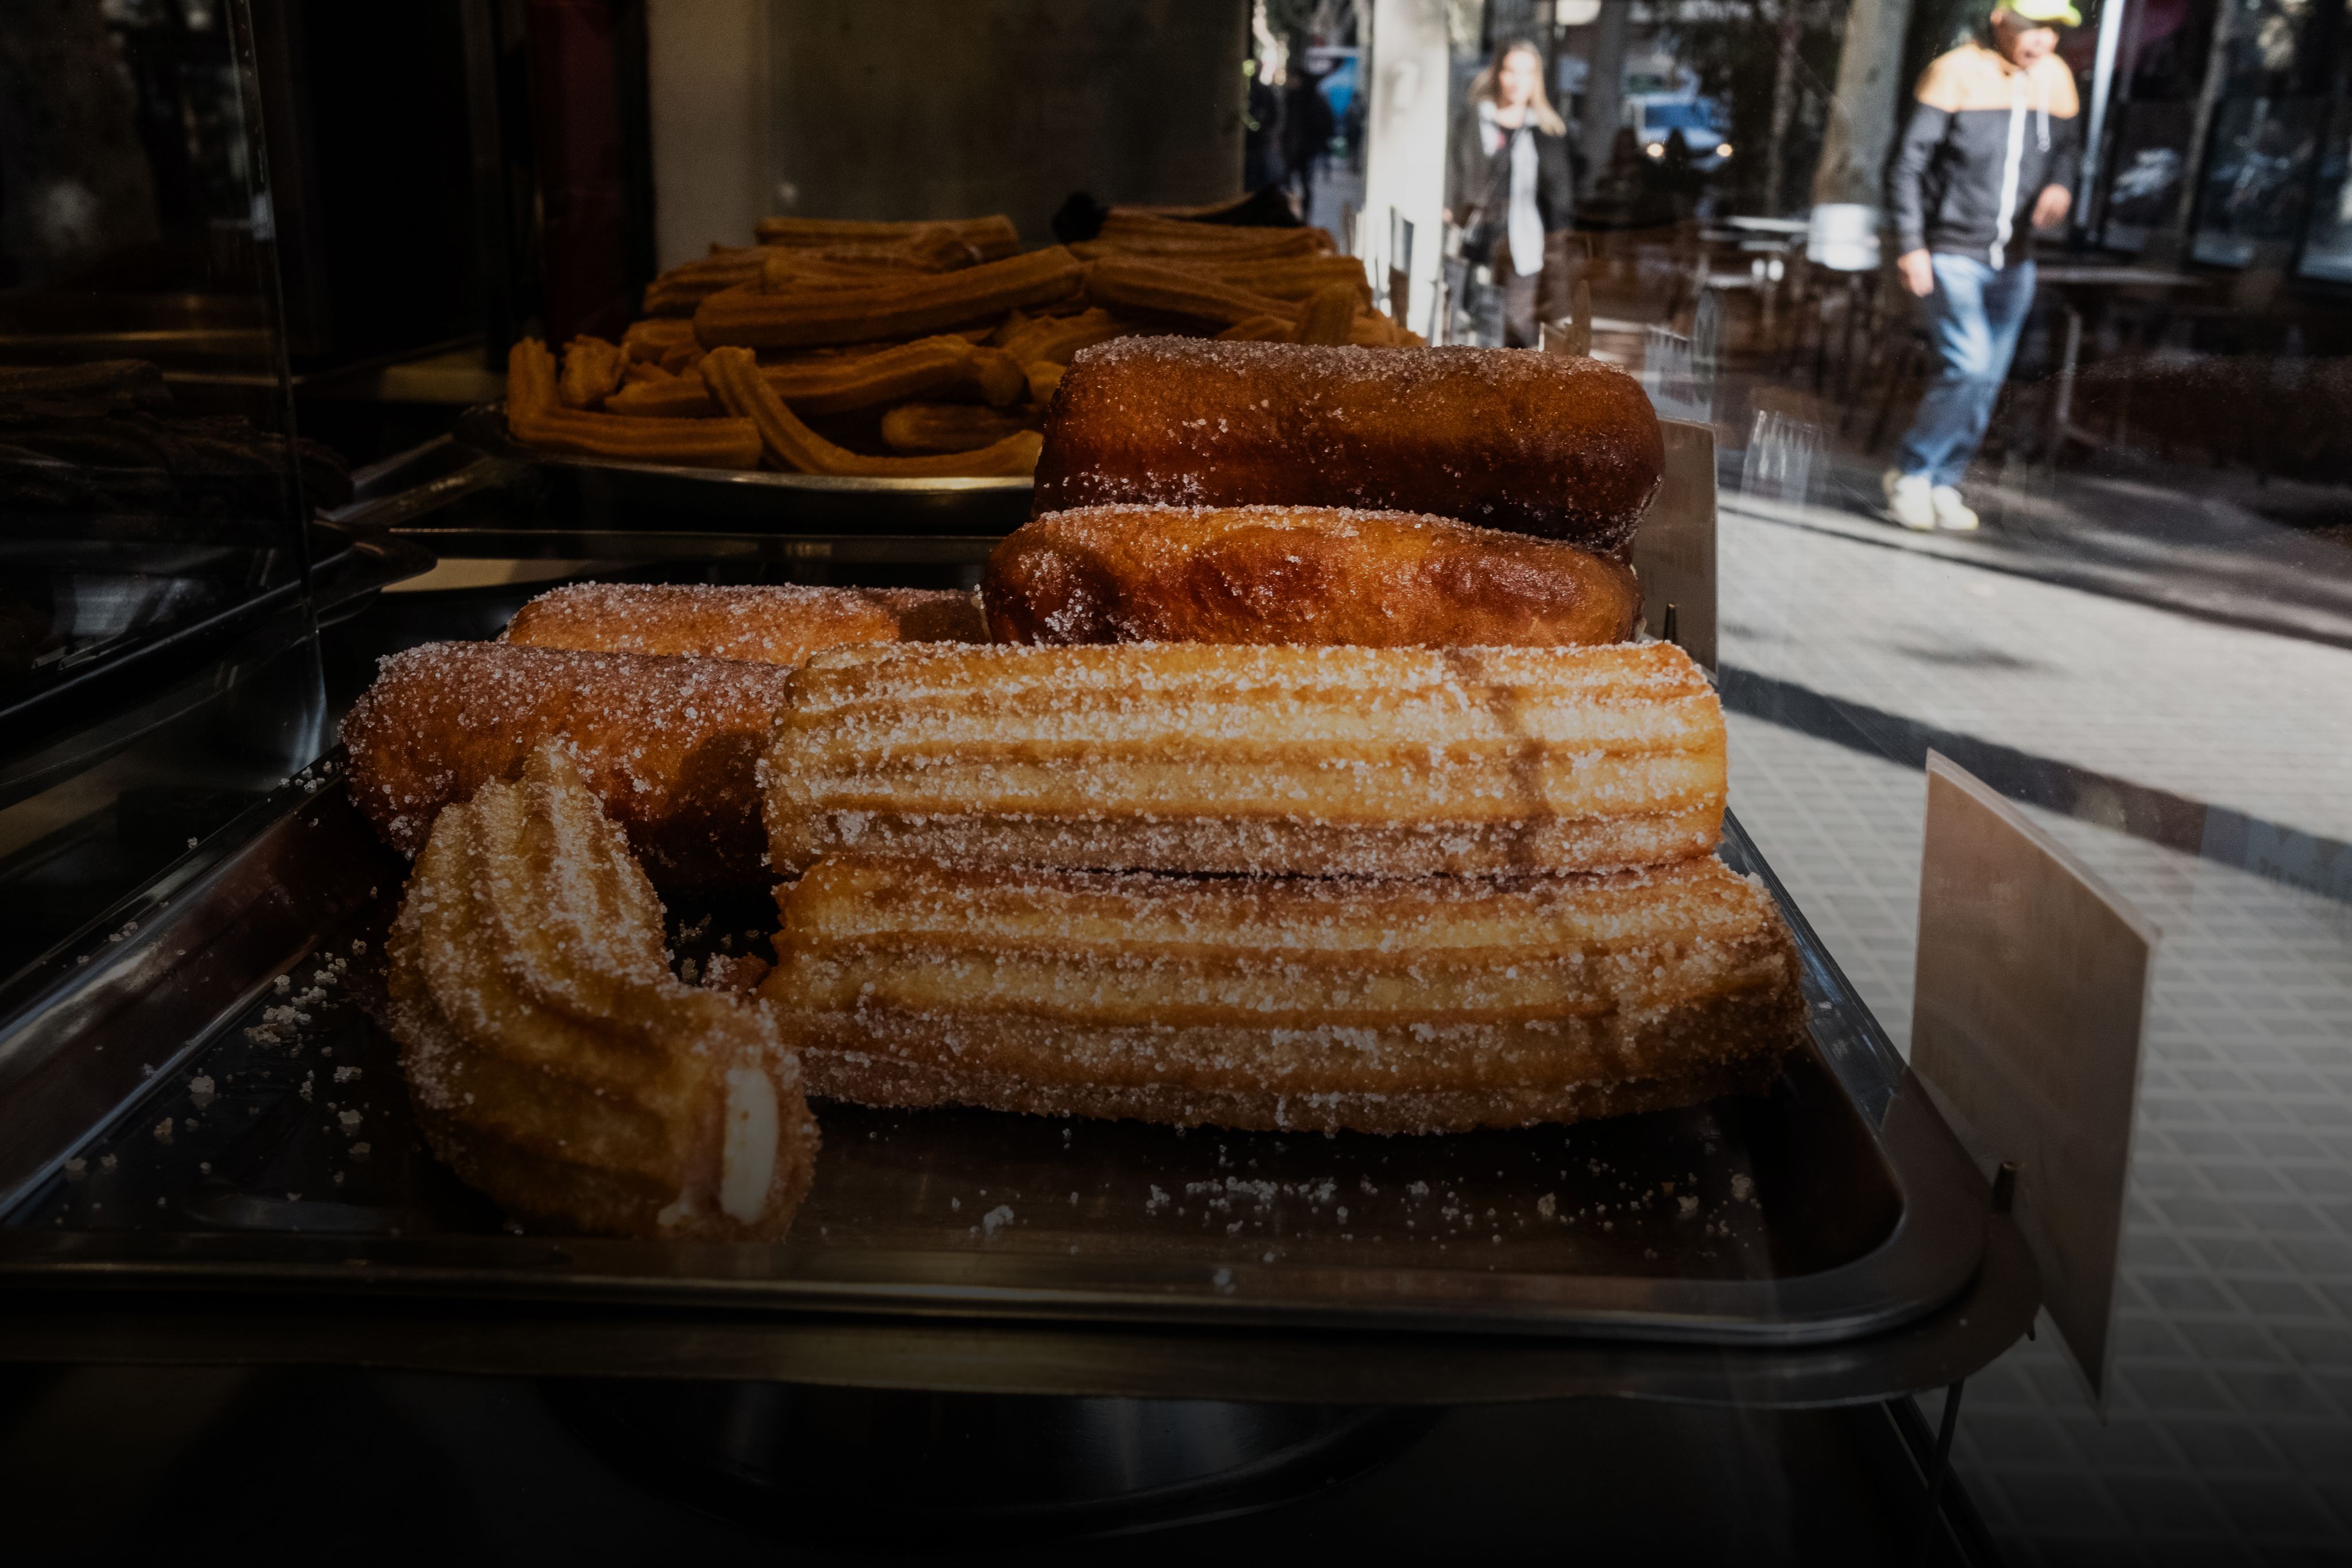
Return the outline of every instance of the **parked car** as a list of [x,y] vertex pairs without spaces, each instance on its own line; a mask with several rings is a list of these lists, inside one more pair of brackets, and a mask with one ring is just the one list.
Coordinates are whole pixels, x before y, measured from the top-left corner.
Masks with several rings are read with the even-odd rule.
[[1626,123],[1633,130],[1643,155],[1655,160],[1665,157],[1668,138],[1677,131],[1681,132],[1694,169],[1706,172],[1717,169],[1734,153],[1726,120],[1713,100],[1683,95],[1640,95],[1628,98],[1625,107]]

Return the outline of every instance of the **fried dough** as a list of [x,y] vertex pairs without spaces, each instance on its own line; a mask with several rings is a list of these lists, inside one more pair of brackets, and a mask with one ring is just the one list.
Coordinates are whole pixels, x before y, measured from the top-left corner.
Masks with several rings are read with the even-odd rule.
[[1096,507],[1046,515],[1014,531],[992,554],[981,589],[992,635],[998,642],[1063,644],[1132,642],[1452,646],[1594,644],[1623,641],[1633,632],[1642,601],[1636,579],[1624,565],[1573,547],[1412,514],[1308,507]]
[[1617,875],[1485,879],[1232,879],[956,869],[920,860],[851,854],[826,858],[781,894],[777,966],[761,986],[803,1060],[810,1093],[883,1105],[972,1104],[1034,1113],[1122,1116],[1187,1124],[1423,1134],[1564,1121],[1682,1104],[1765,1084],[1804,1036],[1794,946],[1768,894],[1710,857]]

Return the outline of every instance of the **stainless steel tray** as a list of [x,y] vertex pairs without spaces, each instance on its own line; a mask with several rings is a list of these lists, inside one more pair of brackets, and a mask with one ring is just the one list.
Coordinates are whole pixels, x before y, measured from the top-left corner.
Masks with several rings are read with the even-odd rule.
[[475,405],[461,414],[454,430],[459,443],[481,454],[534,467],[550,484],[558,508],[585,528],[624,520],[631,528],[769,532],[780,534],[872,534],[1000,537],[1029,519],[1034,486],[1027,477],[894,478],[819,476],[636,463],[553,453],[516,442],[506,430],[503,401]]
[[[1795,911],[1816,1050],[1793,1064],[1768,1097],[1572,1127],[1431,1139],[1246,1134],[965,1112],[894,1113],[821,1104],[825,1143],[814,1190],[786,1244],[745,1248],[518,1236],[421,1149],[392,1048],[367,1009],[383,930],[404,872],[351,808],[331,758],[217,836],[0,1006],[0,1308],[42,1313],[40,1291],[234,1291],[301,1315],[391,1312],[415,1324],[588,1312],[596,1367],[611,1368],[616,1323],[660,1320],[667,1337],[638,1371],[730,1365],[781,1354],[773,1327],[789,1322],[835,1346],[865,1341],[876,1366],[938,1365],[907,1348],[957,1323],[972,1336],[1113,1329],[1183,1341],[1196,1333],[1402,1336],[1428,1347],[1467,1333],[1701,1347],[1801,1347],[1852,1383],[1855,1342],[1919,1346],[1903,1325],[1948,1320],[1997,1272],[2000,1299],[1962,1338],[1990,1358],[2032,1313],[2032,1275],[2004,1219],[1989,1253],[1986,1186]],[[772,916],[757,902],[675,915],[711,922],[703,938],[765,930]],[[1735,821],[1727,823],[1726,859],[1769,876]],[[718,1350],[730,1326],[764,1348]],[[1066,1345],[1041,1353],[1065,1368],[1087,1362]],[[527,1360],[561,1338],[509,1346]],[[856,1357],[825,1364],[854,1382]]]

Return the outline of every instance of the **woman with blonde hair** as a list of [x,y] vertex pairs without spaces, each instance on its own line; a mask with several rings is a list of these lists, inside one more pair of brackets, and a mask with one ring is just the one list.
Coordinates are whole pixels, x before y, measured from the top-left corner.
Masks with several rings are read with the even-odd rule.
[[1570,287],[1567,242],[1574,214],[1576,183],[1566,123],[1549,103],[1544,88],[1544,58],[1537,44],[1523,38],[1507,44],[1471,86],[1471,120],[1455,132],[1449,182],[1449,212],[1466,230],[1465,253],[1474,264],[1489,264],[1502,290],[1505,347],[1538,347],[1538,319],[1556,319],[1568,313]]

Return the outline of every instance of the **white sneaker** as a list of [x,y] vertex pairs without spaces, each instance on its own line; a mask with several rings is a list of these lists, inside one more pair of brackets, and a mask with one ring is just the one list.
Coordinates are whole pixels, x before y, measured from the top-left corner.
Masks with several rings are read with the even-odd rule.
[[1929,492],[1934,525],[1948,531],[1972,531],[1979,527],[1979,515],[1965,504],[1958,488],[1950,486],[1937,486]]
[[1937,527],[1937,516],[1931,496],[1930,481],[1927,475],[1905,475],[1891,467],[1882,476],[1887,512],[1896,523],[1912,531],[1931,532]]

